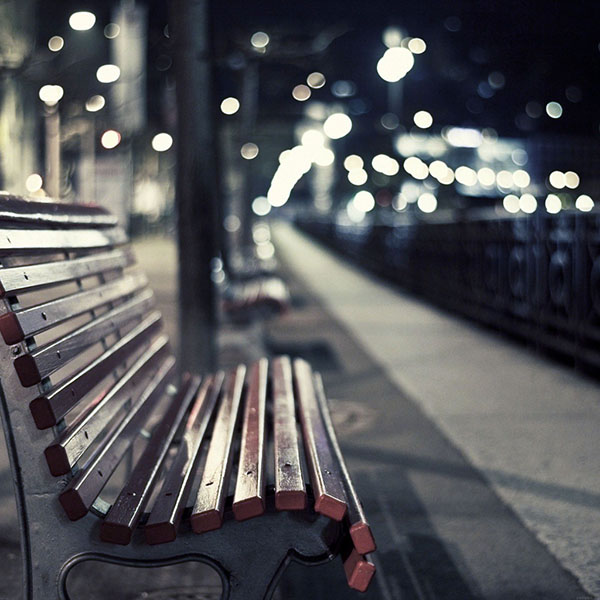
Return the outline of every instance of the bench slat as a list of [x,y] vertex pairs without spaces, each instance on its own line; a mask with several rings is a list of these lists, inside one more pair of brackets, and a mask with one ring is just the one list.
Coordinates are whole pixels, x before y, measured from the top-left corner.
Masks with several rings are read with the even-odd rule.
[[238,417],[246,370],[245,366],[241,365],[228,375],[226,390],[221,402],[216,419],[200,485],[191,517],[192,530],[197,534],[215,529],[221,528],[225,500],[228,493],[229,479],[233,457],[233,440]]
[[236,520],[245,520],[262,514],[265,509],[266,485],[265,462],[265,420],[268,373],[268,360],[264,358],[256,362],[251,368],[244,412],[239,463],[233,505],[233,512]]
[[294,403],[294,397],[291,362],[288,356],[274,358],[272,365],[272,386],[274,421],[275,486],[275,505],[278,510],[301,510],[305,508],[306,502],[305,484],[301,464]]
[[14,229],[0,228],[0,254],[25,253],[35,253],[47,251],[66,250],[79,250],[110,247],[127,243],[127,236],[123,229],[116,227],[108,229]]
[[200,455],[199,451],[222,388],[225,374],[221,371],[213,376],[206,378],[202,384],[186,423],[181,445],[176,457],[166,477],[144,529],[146,540],[149,544],[155,544],[171,542],[176,538],[178,528],[194,479],[195,473]]
[[8,194],[0,191],[0,221],[7,222],[27,222],[39,224],[58,225],[65,227],[72,226],[85,225],[102,227],[117,224],[118,219],[106,209],[97,205],[90,205],[30,200]]
[[328,442],[327,431],[316,398],[312,369],[308,363],[301,359],[295,359],[294,364],[294,372],[301,424],[303,433],[305,452],[315,499],[315,511],[338,521],[343,519],[347,511],[346,496],[340,473]]
[[38,383],[43,379],[62,367],[84,350],[114,332],[132,320],[140,318],[153,306],[154,297],[151,290],[146,290],[133,298],[63,337],[31,353],[15,358],[14,365],[22,385],[29,387]]
[[181,389],[164,414],[160,422],[155,429],[143,453],[132,472],[127,483],[123,488],[101,525],[100,534],[102,540],[123,545],[128,544],[150,497],[155,483],[160,473],[162,465],[172,442],[200,385],[200,376],[188,376],[184,382]]
[[99,274],[112,270],[121,269],[133,264],[133,257],[131,252],[120,249],[66,261],[57,261],[19,267],[8,267],[0,270],[0,297],[5,295],[26,292]]
[[149,341],[161,328],[161,314],[156,310],[105,352],[74,375],[63,382],[57,387],[43,396],[38,397],[31,401],[30,407],[36,426],[40,429],[52,427],[88,393],[99,383],[112,372],[145,343]]
[[45,455],[51,473],[56,476],[68,473],[100,432],[104,430],[112,419],[128,400],[133,400],[137,391],[142,387],[157,365],[169,351],[169,344],[166,336],[161,336],[142,355],[109,391],[103,393],[92,402],[62,434],[59,440],[46,448]]
[[344,479],[345,488],[348,504],[348,519],[350,526],[350,533],[354,546],[359,554],[367,554],[376,551],[376,544],[348,470],[340,448],[327,404],[323,383],[320,374],[316,374],[314,378],[316,395],[324,421],[339,469]]
[[70,520],[77,520],[85,516],[128,449],[138,435],[156,403],[162,396],[166,387],[175,374],[175,361],[174,357],[169,357],[161,366],[145,389],[140,397],[120,423],[113,429],[85,466],[77,474],[59,496],[59,500]]
[[0,317],[0,332],[7,344],[15,344],[30,336],[34,335],[84,313],[121,299],[139,290],[147,285],[147,278],[140,271],[90,289],[79,292],[32,307],[18,311],[6,313]]
[[354,547],[344,562],[344,569],[349,587],[360,592],[365,592],[368,588],[371,581],[376,571],[375,565],[369,560],[368,556],[362,556]]

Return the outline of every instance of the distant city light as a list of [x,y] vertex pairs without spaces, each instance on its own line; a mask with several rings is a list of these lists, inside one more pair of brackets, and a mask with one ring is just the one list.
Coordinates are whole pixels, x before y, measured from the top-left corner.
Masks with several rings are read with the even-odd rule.
[[118,131],[112,130],[107,130],[102,134],[101,139],[101,144],[104,148],[108,149],[112,149],[119,145],[121,139],[121,135]]
[[382,116],[380,120],[381,124],[385,129],[389,130],[393,130],[399,127],[399,119],[397,115],[393,113],[387,113]]
[[117,65],[111,64],[106,64],[99,67],[96,72],[96,77],[99,82],[104,83],[110,83],[114,82],[118,80],[120,76],[120,69]]
[[565,186],[571,189],[575,189],[579,186],[580,182],[579,176],[576,172],[568,171],[564,173],[565,179]]
[[346,170],[350,171],[358,169],[362,169],[364,165],[363,159],[357,155],[353,154],[346,157],[344,161],[343,165]]
[[264,196],[259,196],[254,199],[252,203],[252,209],[254,213],[258,216],[266,216],[271,210],[271,205],[268,199]]
[[477,177],[480,184],[484,187],[490,188],[494,185],[496,180],[496,175],[492,168],[486,167],[482,167],[477,172]]
[[414,54],[421,54],[425,52],[427,47],[425,41],[420,38],[411,38],[408,43],[408,49]]
[[48,48],[53,52],[57,52],[61,50],[64,46],[64,39],[60,36],[56,35],[51,37],[48,42]]
[[361,168],[356,168],[358,169],[353,169],[349,171],[347,177],[350,183],[356,186],[360,186],[365,184],[368,179],[368,175],[366,171]]
[[293,98],[298,101],[303,102],[309,99],[311,95],[311,91],[309,87],[303,84],[299,84],[293,88],[292,93]]
[[261,31],[259,31],[254,33],[251,37],[251,43],[254,48],[260,49],[264,48],[269,44],[270,40],[269,35]]
[[385,175],[391,177],[395,175],[399,172],[400,167],[398,161],[391,157],[387,155],[383,154],[377,154],[372,160],[372,168],[376,171]]
[[583,194],[579,196],[576,200],[575,205],[577,209],[583,212],[587,212],[591,211],[594,207],[594,202],[592,198],[588,195]]
[[92,13],[88,11],[80,11],[72,14],[69,18],[69,24],[72,29],[78,31],[83,31],[91,29],[94,25],[96,21],[96,16]]
[[390,47],[384,54],[377,64],[377,71],[379,75],[384,81],[391,82],[396,82],[403,78],[411,70],[414,65],[414,57],[411,51],[406,48],[398,47]]
[[403,165],[404,170],[411,175],[415,179],[423,180],[427,178],[429,174],[429,168],[422,160],[415,156],[411,156],[404,160]]
[[519,206],[520,210],[527,214],[531,214],[535,212],[537,208],[537,200],[532,194],[526,193],[521,195],[519,199]]
[[326,80],[325,76],[319,72],[314,72],[308,75],[307,80],[308,85],[312,88],[317,89],[324,87]]
[[498,186],[505,189],[509,189],[513,187],[514,182],[513,180],[513,176],[511,172],[506,170],[502,170],[497,173],[496,177],[496,181]]
[[519,166],[524,166],[528,160],[528,154],[524,149],[518,148],[511,153],[511,158],[514,163]]
[[458,167],[455,171],[455,177],[458,182],[463,185],[468,186],[472,186],[476,184],[478,180],[477,178],[477,174],[474,170],[469,167],[463,165]]
[[324,135],[319,131],[315,129],[309,129],[302,134],[301,141],[302,145],[312,149],[321,147],[324,145],[325,139]]
[[420,210],[425,213],[432,213],[436,210],[437,206],[437,199],[435,195],[426,191],[419,196],[417,201],[417,205]]
[[64,91],[62,87],[58,85],[45,85],[40,88],[39,93],[39,97],[45,104],[49,106],[55,106],[64,95]]
[[524,170],[520,169],[513,172],[512,176],[514,183],[517,187],[524,188],[528,187],[530,184],[530,175]]
[[118,24],[114,23],[110,23],[105,26],[104,31],[104,36],[108,39],[113,39],[117,37],[119,35],[120,31],[120,27]]
[[241,220],[235,215],[231,214],[226,216],[224,220],[223,225],[226,231],[230,233],[234,233],[240,229],[241,225]]
[[429,112],[424,110],[420,110],[414,114],[413,119],[416,126],[422,129],[426,129],[430,127],[433,123],[433,117]]
[[330,139],[339,139],[347,135],[352,130],[352,121],[349,116],[343,113],[334,113],[327,118],[323,125],[324,132]]
[[255,143],[249,142],[244,144],[241,148],[240,152],[242,157],[247,160],[251,160],[255,158],[259,153],[259,148]]
[[506,211],[512,214],[518,213],[520,209],[519,202],[519,197],[513,194],[508,194],[510,195],[505,196],[503,200],[503,206]]
[[452,146],[459,147],[464,147],[475,148],[480,146],[483,140],[483,136],[479,130],[470,128],[451,127],[446,132],[445,136],[447,140]]
[[556,189],[561,189],[565,187],[566,183],[566,178],[564,173],[556,170],[549,174],[549,184]]
[[335,154],[331,149],[322,147],[317,150],[314,157],[313,161],[317,166],[326,167],[332,165],[335,159]]
[[100,110],[104,107],[106,102],[104,97],[101,95],[93,95],[85,102],[85,107],[88,112],[96,112]]
[[220,107],[221,112],[227,115],[233,115],[238,111],[240,107],[240,103],[238,99],[234,97],[227,97],[221,102]]
[[369,212],[375,207],[375,200],[372,194],[365,190],[363,190],[356,193],[353,199],[353,203],[356,208],[364,213]]
[[563,109],[561,104],[555,101],[552,101],[546,104],[546,112],[548,116],[554,119],[557,119],[561,117],[563,113]]
[[43,180],[41,176],[37,173],[33,173],[26,178],[25,185],[26,188],[29,193],[34,193],[40,190],[43,184]]
[[560,199],[557,195],[553,194],[548,194],[545,201],[545,207],[547,212],[551,214],[556,214],[561,211],[562,207],[562,203]]
[[395,210],[399,212],[405,210],[407,206],[408,202],[405,196],[401,193],[398,193],[394,198],[392,202],[392,206]]
[[387,27],[383,32],[382,36],[382,40],[385,45],[389,48],[398,47],[401,43],[403,38],[401,30],[396,27]]
[[165,132],[162,132],[155,135],[152,140],[151,144],[153,149],[158,152],[163,152],[168,150],[172,147],[173,139],[171,135]]

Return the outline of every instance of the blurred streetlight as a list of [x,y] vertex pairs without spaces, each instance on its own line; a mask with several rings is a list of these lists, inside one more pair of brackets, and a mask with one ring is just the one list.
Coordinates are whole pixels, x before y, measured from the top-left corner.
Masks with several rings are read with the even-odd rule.
[[162,132],[155,135],[152,140],[151,144],[153,149],[158,152],[164,152],[168,150],[172,147],[173,141],[172,136],[165,132]]
[[399,81],[411,70],[414,65],[414,58],[412,52],[406,48],[398,47],[392,47],[387,50],[377,64],[377,71],[380,77],[385,81],[392,83]]
[[108,149],[112,149],[119,145],[121,139],[121,135],[118,131],[114,130],[107,130],[102,134],[101,139],[101,144],[104,148]]
[[352,121],[349,116],[343,113],[334,113],[327,118],[323,125],[323,131],[330,139],[339,139],[346,136],[352,130]]
[[111,64],[106,64],[101,66],[97,69],[96,76],[98,81],[102,83],[112,83],[118,80],[120,76],[120,69],[117,65]]
[[96,18],[94,14],[88,11],[79,11],[72,14],[69,19],[69,24],[72,29],[78,31],[85,31],[91,29],[94,25],[96,21]]

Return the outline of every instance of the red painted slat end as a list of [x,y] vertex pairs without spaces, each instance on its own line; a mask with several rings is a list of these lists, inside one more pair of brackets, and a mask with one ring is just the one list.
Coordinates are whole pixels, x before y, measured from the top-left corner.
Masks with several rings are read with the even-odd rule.
[[128,527],[124,525],[106,521],[101,524],[100,533],[100,537],[102,541],[116,544],[125,545],[130,543],[132,535],[132,530]]
[[264,502],[260,497],[255,497],[236,502],[233,505],[233,512],[236,520],[241,521],[262,515],[265,510]]
[[315,502],[315,511],[337,521],[341,521],[344,517],[347,510],[347,506],[345,502],[327,494],[323,494],[317,498]]
[[10,312],[0,316],[0,332],[6,344],[16,344],[24,339],[24,333],[21,328],[15,313]]
[[64,475],[70,472],[71,466],[64,448],[57,444],[48,447],[43,451],[50,471],[52,475],[57,476]]
[[217,509],[212,509],[204,512],[192,514],[190,518],[192,530],[198,534],[218,529],[222,526],[222,515]]
[[164,523],[158,523],[147,525],[144,529],[146,542],[151,545],[166,543],[174,541],[177,533],[174,525],[165,521]]
[[361,521],[352,525],[350,529],[350,536],[357,551],[361,554],[367,554],[376,551],[376,544],[369,525],[365,522]]
[[275,495],[275,503],[276,509],[280,511],[291,510],[304,510],[306,506],[306,493],[303,491],[297,490],[299,491],[278,491]]
[[50,404],[47,398],[42,396],[31,401],[29,406],[35,423],[38,429],[46,429],[56,425],[56,419]]
[[59,495],[59,501],[70,520],[75,521],[85,516],[88,512],[88,508],[84,503],[79,493],[72,489],[67,489]]
[[19,380],[24,387],[30,387],[37,384],[41,381],[41,377],[34,359],[30,354],[26,354],[15,359],[14,364]]
[[367,561],[363,556],[354,549],[344,562],[344,568],[348,584],[351,588],[364,593],[368,588],[371,581],[376,571],[375,565]]

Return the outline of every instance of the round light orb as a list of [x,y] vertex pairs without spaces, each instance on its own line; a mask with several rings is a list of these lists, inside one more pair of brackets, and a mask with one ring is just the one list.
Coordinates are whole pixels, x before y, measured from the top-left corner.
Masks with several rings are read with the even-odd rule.
[[314,160],[315,164],[322,167],[326,167],[332,165],[335,159],[335,155],[331,149],[325,148],[320,148],[316,153]]
[[38,191],[42,188],[43,180],[41,176],[37,173],[33,173],[26,178],[25,185],[26,188],[29,193],[34,193]]
[[513,177],[512,173],[507,170],[502,170],[497,173],[496,177],[496,181],[497,185],[501,188],[508,189],[512,188],[514,184]]
[[307,83],[311,88],[318,89],[324,87],[326,80],[325,76],[319,72],[314,72],[309,74],[307,78]]
[[556,102],[557,101],[553,101],[546,104],[546,112],[548,116],[554,119],[557,119],[561,117],[563,113],[563,109],[560,103]]
[[400,46],[403,38],[402,33],[400,29],[396,27],[390,26],[383,31],[382,38],[383,43],[389,48]]
[[299,102],[303,102],[309,99],[311,95],[311,91],[309,87],[303,84],[299,84],[293,88],[292,93],[292,97]]
[[495,184],[496,178],[496,174],[491,168],[487,167],[483,167],[477,171],[477,177],[479,182],[483,187],[490,188]]
[[64,95],[64,91],[62,87],[58,85],[45,85],[40,88],[39,93],[39,97],[45,104],[49,106],[55,106]]
[[119,35],[120,31],[120,27],[118,24],[114,23],[110,23],[105,26],[104,31],[104,36],[108,39],[113,39],[117,37]]
[[577,209],[583,212],[587,212],[591,211],[594,207],[594,202],[592,198],[588,195],[583,194],[579,196],[576,200],[575,205]]
[[474,170],[469,167],[465,166],[459,166],[455,171],[455,177],[458,182],[463,185],[468,186],[474,186],[477,182],[477,174]]
[[561,211],[562,207],[562,203],[560,199],[557,195],[553,194],[548,194],[545,201],[545,207],[547,212],[551,214],[556,214]]
[[173,143],[173,139],[171,135],[165,132],[162,132],[155,135],[152,140],[151,143],[153,149],[158,152],[164,152],[168,150],[172,147]]
[[383,128],[391,131],[397,129],[399,125],[399,119],[397,115],[393,113],[386,113],[381,117],[380,122]]
[[88,112],[97,112],[104,107],[106,102],[104,97],[101,95],[93,95],[85,102],[85,107]]
[[57,52],[61,50],[64,46],[64,39],[60,36],[56,35],[51,37],[48,42],[48,48],[53,52]]
[[524,170],[521,169],[514,171],[512,175],[514,183],[517,187],[522,188],[528,187],[530,184],[530,175]]
[[527,214],[532,214],[536,211],[537,207],[537,200],[532,194],[526,193],[520,196],[519,201],[519,206],[520,210]]
[[377,64],[377,71],[379,75],[384,81],[391,82],[396,82],[403,78],[414,66],[414,57],[411,51],[406,48],[398,47],[392,47],[387,50]]
[[416,37],[409,40],[408,45],[408,49],[414,54],[423,54],[426,50],[427,46],[424,40],[420,38]]
[[79,11],[72,14],[69,18],[69,24],[72,29],[78,31],[83,31],[91,29],[94,25],[96,21],[96,16],[92,13],[88,11]]
[[226,216],[224,220],[223,225],[226,231],[230,233],[234,233],[240,229],[241,225],[241,221],[238,216],[231,214]]
[[344,161],[343,165],[346,170],[350,171],[358,169],[362,169],[364,165],[363,159],[357,155],[353,154],[346,157]]
[[119,145],[121,141],[121,135],[118,131],[114,130],[107,130],[102,134],[101,139],[101,144],[104,148],[108,149],[112,149]]
[[270,212],[271,208],[271,204],[268,199],[264,196],[259,196],[254,199],[252,203],[252,211],[258,216],[266,216]]
[[368,175],[366,171],[361,168],[350,170],[347,176],[349,181],[349,182],[356,186],[360,186],[365,184],[368,179]]
[[426,129],[430,127],[433,123],[433,117],[429,112],[424,110],[420,110],[414,114],[413,119],[416,126],[422,129]]
[[106,64],[99,67],[96,72],[96,77],[99,82],[104,83],[112,83],[118,80],[120,76],[120,69],[117,65],[111,64]]
[[550,185],[556,189],[563,189],[566,184],[566,178],[564,173],[556,170],[552,172],[549,176],[549,181]]
[[223,99],[220,105],[220,109],[223,114],[228,115],[232,115],[238,112],[240,107],[240,103],[238,99],[234,97],[228,97]]
[[437,208],[437,199],[435,195],[426,191],[419,196],[417,201],[417,205],[420,210],[425,213],[433,213]]
[[318,148],[323,147],[325,140],[324,135],[319,131],[315,129],[309,129],[302,134],[301,141],[302,145],[308,148]]
[[349,116],[343,113],[334,113],[327,118],[323,125],[323,128],[325,135],[332,139],[339,139],[346,136],[352,130],[352,121]]
[[372,194],[365,190],[361,190],[354,195],[353,202],[354,206],[359,210],[365,213],[371,211],[375,206],[375,200]]
[[580,177],[576,172],[572,171],[568,171],[564,173],[565,181],[565,186],[571,189],[575,189],[579,186],[580,182]]
[[251,43],[254,48],[260,49],[264,48],[269,44],[270,38],[268,34],[261,31],[259,31],[254,33],[251,37]]
[[519,197],[513,194],[509,194],[503,198],[503,206],[506,211],[512,214],[518,213],[520,209]]
[[259,153],[259,148],[255,143],[249,142],[241,146],[240,152],[242,157],[247,160],[251,160],[257,157]]
[[407,206],[408,202],[406,198],[403,194],[400,193],[395,196],[392,202],[392,206],[395,210],[399,212],[405,210]]

